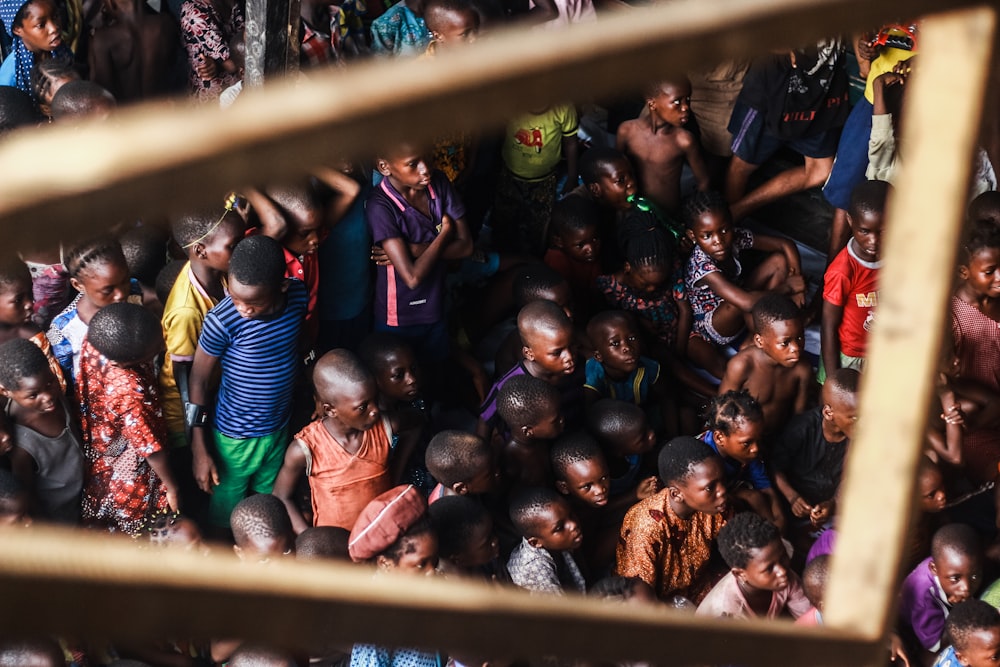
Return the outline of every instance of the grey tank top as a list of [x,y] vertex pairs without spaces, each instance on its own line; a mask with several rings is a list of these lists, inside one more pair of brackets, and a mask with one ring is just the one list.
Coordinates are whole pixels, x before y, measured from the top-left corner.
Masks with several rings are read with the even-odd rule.
[[63,408],[66,415],[66,426],[58,436],[51,438],[43,435],[29,428],[15,424],[15,444],[32,456],[36,465],[36,492],[44,517],[38,517],[61,523],[79,523],[84,460],[80,440],[71,423],[69,412],[64,403]]

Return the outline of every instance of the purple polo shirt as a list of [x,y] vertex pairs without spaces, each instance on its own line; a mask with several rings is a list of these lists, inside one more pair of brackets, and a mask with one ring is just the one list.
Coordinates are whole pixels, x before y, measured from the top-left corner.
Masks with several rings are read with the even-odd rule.
[[950,609],[936,576],[930,569],[931,558],[929,556],[914,568],[904,581],[900,592],[899,613],[902,620],[912,627],[915,635],[925,650],[936,652],[940,648],[942,632]]
[[[366,207],[367,222],[372,232],[373,242],[377,244],[389,238],[400,238],[407,243],[428,243],[433,242],[444,213],[456,220],[465,216],[465,208],[451,184],[442,172],[434,171],[428,187],[430,218],[409,204],[385,177],[369,196]],[[406,326],[437,323],[443,318],[445,262],[438,262],[432,272],[415,289],[410,289],[395,272],[392,266],[377,266],[374,307],[377,321],[390,326]]]

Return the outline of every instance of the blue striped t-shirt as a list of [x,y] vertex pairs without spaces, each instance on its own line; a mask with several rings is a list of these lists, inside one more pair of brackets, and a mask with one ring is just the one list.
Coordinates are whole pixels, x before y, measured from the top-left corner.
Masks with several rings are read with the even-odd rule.
[[307,290],[300,280],[290,280],[284,309],[274,316],[262,320],[241,318],[228,295],[206,315],[198,345],[205,352],[220,359],[222,374],[214,417],[215,428],[228,437],[239,439],[264,436],[283,428],[288,421],[294,382],[301,363],[298,343],[308,300]]

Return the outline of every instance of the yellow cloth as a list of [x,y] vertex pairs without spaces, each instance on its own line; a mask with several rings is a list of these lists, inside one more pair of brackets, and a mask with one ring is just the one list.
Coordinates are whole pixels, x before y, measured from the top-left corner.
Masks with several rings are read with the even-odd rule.
[[869,103],[873,103],[873,82],[878,76],[890,71],[900,62],[907,60],[917,54],[912,51],[907,51],[889,47],[883,48],[879,56],[872,61],[866,84],[864,95]]
[[508,125],[502,151],[503,160],[510,171],[519,178],[525,180],[537,180],[545,177],[554,171],[562,156],[562,138],[576,136],[578,129],[578,118],[574,105],[561,105],[552,107],[539,114],[526,114],[516,119]]

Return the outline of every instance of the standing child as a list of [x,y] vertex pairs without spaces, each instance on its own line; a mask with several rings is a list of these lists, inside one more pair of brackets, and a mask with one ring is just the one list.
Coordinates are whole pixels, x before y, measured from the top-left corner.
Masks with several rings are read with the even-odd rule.
[[722,458],[727,484],[733,496],[747,503],[752,511],[780,527],[784,527],[784,514],[760,456],[760,439],[764,423],[763,411],[760,405],[746,390],[725,392],[712,400],[708,410],[708,429],[698,437],[711,446]]
[[616,139],[617,148],[631,158],[637,169],[640,191],[668,214],[677,213],[681,201],[681,173],[685,163],[689,165],[693,173],[699,190],[708,190],[709,176],[697,137],[685,127],[690,118],[691,85],[687,79],[659,82],[646,93],[647,110],[636,119],[623,123],[618,129]]
[[797,619],[808,611],[811,605],[804,593],[801,580],[790,567],[788,554],[777,527],[755,513],[746,512],[735,515],[720,531],[718,537],[719,550],[731,570],[709,593],[698,607],[697,614],[712,617],[743,618],[765,617],[773,619],[786,613]]
[[577,143],[578,119],[575,107],[571,104],[562,104],[535,110],[517,118],[508,125],[502,148],[503,165],[496,188],[496,197],[491,221],[495,243],[500,250],[516,251],[538,257],[544,253],[548,227],[557,193],[557,169],[563,157],[566,161],[566,193],[576,187],[578,178],[577,165],[578,148]]
[[880,248],[886,200],[891,186],[882,181],[864,181],[854,188],[847,218],[851,233],[847,246],[833,259],[826,271],[824,278],[821,347],[822,361],[821,381],[836,368],[842,367],[863,370],[868,334],[873,323],[878,299],[877,280],[881,265]]
[[445,175],[430,168],[419,150],[408,144],[402,144],[376,159],[376,166],[383,179],[369,197],[366,212],[374,243],[380,245],[388,259],[388,264],[377,266],[375,309],[375,330],[393,332],[413,344],[419,359],[427,364],[439,364],[449,356],[450,347],[444,311],[444,294],[445,260],[466,258],[472,253],[472,239],[465,222],[465,208]]
[[358,358],[347,350],[334,350],[324,355],[317,363],[313,373],[316,400],[321,407],[321,416],[297,434],[285,453],[284,462],[274,484],[274,493],[286,506],[296,533],[300,533],[310,526],[295,503],[296,486],[303,473],[307,476],[311,492],[313,526],[353,527],[360,513],[370,501],[391,487],[389,468],[392,428],[388,419],[379,410],[374,379]]
[[[231,254],[229,278],[229,295],[206,315],[190,374],[190,403],[185,406],[186,425],[190,428],[195,480],[203,491],[213,494],[209,506],[209,518],[216,527],[228,527],[229,514],[247,492],[270,493],[283,459],[294,381],[302,363],[299,351],[299,341],[308,295],[300,280],[285,280],[285,264],[281,245],[266,236],[253,236],[240,241]],[[217,367],[221,365],[221,380],[214,411],[210,409],[209,386]]]
[[718,393],[734,390],[746,389],[762,406],[764,413],[764,436],[774,435],[791,416],[804,412],[813,375],[811,366],[801,355],[804,348],[804,328],[800,309],[788,296],[772,292],[764,295],[753,305],[752,312],[754,330],[753,345],[746,347],[729,360]]
[[0,260],[0,344],[18,338],[28,340],[38,347],[48,360],[52,371],[64,392],[66,387],[61,368],[53,356],[50,342],[46,336],[33,321],[33,309],[35,305],[31,275],[26,264],[14,255],[8,255]]
[[8,454],[12,471],[19,478],[31,501],[32,515],[40,519],[76,524],[80,517],[80,495],[83,482],[83,459],[79,436],[70,416],[69,406],[44,354],[32,343],[23,339],[15,339],[0,345],[0,390],[9,401],[7,411],[14,424],[14,445]]
[[510,378],[500,390],[497,400],[497,412],[504,421],[510,434],[501,451],[500,465],[504,478],[515,486],[545,485],[551,481],[551,468],[549,456],[549,443],[563,432],[565,422],[560,412],[560,395],[555,387],[528,374]]
[[136,304],[110,304],[94,315],[82,350],[76,396],[80,405],[85,467],[82,509],[83,523],[135,536],[140,533],[155,514],[169,508],[178,512],[177,488],[168,464],[166,425],[159,406],[153,359],[163,348],[162,330],[155,316]]
[[507,564],[507,569],[514,584],[533,593],[561,595],[568,591],[586,592],[586,583],[573,554],[583,543],[583,534],[573,515],[569,503],[553,490],[539,487],[523,488],[513,495],[510,502],[510,517],[522,536],[522,541],[512,552]]
[[[724,375],[726,362],[718,347],[732,344],[745,329],[745,323],[754,304],[766,291],[775,291],[789,295],[800,308],[805,302],[805,287],[798,250],[791,240],[751,232],[747,229],[734,227],[728,206],[720,193],[714,192],[698,192],[685,203],[683,214],[687,237],[693,245],[685,275],[685,290],[693,312],[693,335],[688,341],[688,354],[695,363],[720,379]],[[744,276],[740,260],[742,252],[750,249],[771,253],[753,271]]]
[[125,301],[142,304],[142,292],[138,282],[130,279],[127,263],[119,243],[109,237],[84,242],[73,249],[66,258],[66,266],[71,286],[79,293],[65,309],[53,318],[47,336],[52,346],[53,354],[60,365],[68,384],[73,384],[80,359],[80,353],[90,320],[102,308],[110,304]]
[[35,97],[31,82],[31,74],[35,61],[52,57],[72,57],[72,52],[62,41],[62,28],[59,18],[59,10],[54,0],[4,0],[0,5],[0,18],[6,39],[11,41],[10,51],[0,67],[0,85],[15,87]]

